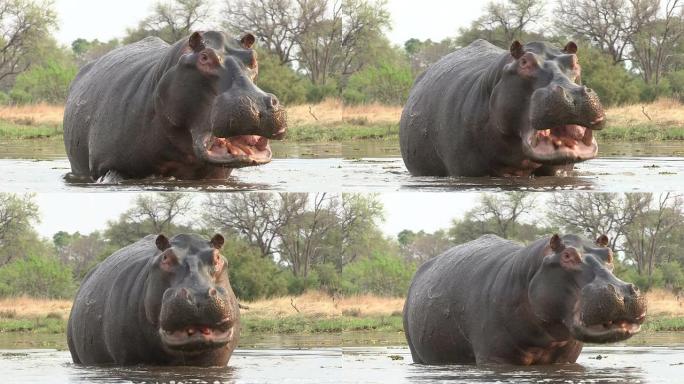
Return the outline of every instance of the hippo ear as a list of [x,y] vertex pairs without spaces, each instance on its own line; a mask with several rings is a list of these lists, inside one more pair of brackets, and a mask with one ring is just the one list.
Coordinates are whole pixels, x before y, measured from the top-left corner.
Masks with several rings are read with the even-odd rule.
[[518,59],[523,56],[524,52],[523,45],[517,40],[516,40],[511,44],[510,48],[510,52],[512,56],[516,59]]
[[158,249],[163,252],[164,251],[171,247],[170,243],[168,239],[165,235],[161,234],[160,233],[157,237],[155,242]]
[[578,50],[578,48],[576,44],[573,42],[571,41],[567,43],[563,50],[564,53],[569,54],[576,54]]
[[224,243],[224,238],[222,235],[218,234],[216,234],[211,240],[210,242],[214,248],[219,249],[220,249],[223,247]]
[[243,48],[247,49],[251,49],[254,44],[256,40],[255,36],[247,31],[240,39],[240,44]]
[[195,32],[190,36],[189,41],[189,45],[191,49],[195,52],[200,52],[205,49],[206,45],[201,33],[199,32]]
[[595,244],[601,247],[608,247],[608,246],[610,242],[609,237],[604,234],[597,238]]
[[550,247],[554,253],[557,253],[563,250],[563,244],[558,234],[554,234],[551,238],[549,244]]

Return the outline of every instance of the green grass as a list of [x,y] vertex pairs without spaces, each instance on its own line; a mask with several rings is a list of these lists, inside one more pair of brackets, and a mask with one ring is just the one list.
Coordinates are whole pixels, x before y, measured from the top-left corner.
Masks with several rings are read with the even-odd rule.
[[64,319],[52,317],[45,317],[43,318],[21,318],[17,319],[13,318],[0,318],[0,333],[11,332],[28,332],[54,334],[65,333],[67,321]]
[[302,316],[291,316],[278,319],[257,319],[246,316],[241,319],[242,331],[248,334],[257,333],[285,334],[336,333],[346,331],[383,331],[394,332],[403,330],[402,320],[401,316],[371,317],[350,317],[346,316],[331,318],[313,318]]
[[62,135],[63,130],[61,125],[40,124],[32,125],[20,124],[2,120],[0,120],[0,138],[24,139],[45,138],[53,137]]
[[684,331],[684,317],[655,317],[648,319],[641,328],[645,331],[655,332],[674,331]]
[[597,140],[609,140],[629,142],[660,141],[667,141],[684,140],[684,126],[679,126],[667,127],[655,125],[636,125],[627,127],[621,126],[609,126],[600,131],[596,131]]
[[391,140],[398,140],[399,127],[399,123],[361,123],[363,124],[343,123],[323,126],[317,125],[290,126],[285,141],[298,142],[324,142],[339,141],[362,140],[372,139]]

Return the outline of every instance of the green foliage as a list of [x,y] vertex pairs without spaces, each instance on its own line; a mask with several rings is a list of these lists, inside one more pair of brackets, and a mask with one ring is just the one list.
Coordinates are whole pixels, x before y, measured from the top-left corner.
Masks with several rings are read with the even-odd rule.
[[251,301],[261,298],[275,297],[285,295],[288,291],[288,285],[287,272],[282,270],[276,265],[272,259],[261,257],[258,250],[248,245],[242,240],[227,238],[222,252],[228,260],[229,270],[231,285],[237,297],[241,300]]
[[404,262],[400,257],[391,255],[375,254],[369,258],[358,261],[347,266],[342,273],[342,280],[341,284],[342,292],[348,294],[356,294],[369,293],[384,296],[403,296],[408,292],[408,288],[412,277],[416,270],[416,265]]
[[258,50],[259,70],[259,74],[256,83],[263,90],[277,96],[280,102],[286,105],[291,105],[300,104],[306,101],[308,89],[306,78],[299,75],[291,68],[285,64],[281,65],[277,57],[273,54],[265,50]]
[[345,102],[353,104],[376,102],[393,105],[400,105],[406,101],[410,89],[413,83],[413,77],[410,68],[406,65],[402,66],[392,62],[385,62],[375,66],[369,67],[356,73],[350,77],[347,86],[343,92],[342,97]]
[[315,270],[308,272],[307,277],[297,276],[291,273],[288,273],[288,285],[287,290],[289,294],[295,295],[299,295],[309,290],[319,289],[320,283],[318,274],[319,273]]
[[322,101],[327,98],[334,98],[339,96],[339,90],[336,82],[332,80],[328,80],[325,85],[316,85],[309,82],[306,98],[307,103],[317,103]]
[[679,70],[670,73],[666,75],[666,78],[670,84],[670,88],[674,96],[684,103],[684,70]]
[[33,297],[50,298],[64,298],[71,297],[74,292],[74,284],[70,268],[61,264],[57,259],[51,257],[32,255],[29,257],[15,261],[0,268],[0,296],[9,296],[28,295]]
[[71,63],[63,63],[56,61],[51,61],[39,66],[33,67],[17,77],[14,87],[10,93],[11,100],[19,104],[44,102],[58,104],[65,103],[70,83],[74,78],[78,70],[75,64]]
[[603,53],[599,50],[586,44],[582,44],[579,48],[578,53],[579,60],[582,68],[582,80],[585,85],[595,90],[604,105],[608,106],[626,104],[638,102],[640,97],[640,84],[641,80],[627,71],[621,63],[614,64],[610,55]]

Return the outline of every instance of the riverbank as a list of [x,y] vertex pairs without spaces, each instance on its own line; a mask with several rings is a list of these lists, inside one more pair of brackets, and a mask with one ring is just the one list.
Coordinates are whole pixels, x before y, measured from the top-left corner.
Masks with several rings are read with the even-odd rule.
[[[242,334],[247,336],[258,334],[312,334],[369,331],[390,332],[403,332],[402,317],[403,298],[385,298],[368,295],[345,297],[332,297],[322,292],[310,292],[300,296],[269,299],[243,304],[250,308],[241,311]],[[46,334],[64,333],[71,305],[69,300],[43,300],[24,297],[0,299],[0,333],[23,332]],[[684,298],[679,298],[668,292],[657,290],[647,293],[649,312],[647,320],[643,327],[644,332],[684,331]]]
[[[346,106],[338,100],[327,100],[318,104],[293,106],[288,108],[289,131],[286,141],[299,143],[316,142],[331,142],[361,140],[375,140],[398,141],[399,125],[401,107],[376,104],[353,106]],[[635,142],[684,140],[684,105],[674,100],[664,99],[648,104],[641,104],[611,108],[607,112],[608,126],[596,133],[598,141],[605,140]],[[39,105],[22,106],[0,106],[0,138],[13,138],[30,139],[62,136],[63,106]]]

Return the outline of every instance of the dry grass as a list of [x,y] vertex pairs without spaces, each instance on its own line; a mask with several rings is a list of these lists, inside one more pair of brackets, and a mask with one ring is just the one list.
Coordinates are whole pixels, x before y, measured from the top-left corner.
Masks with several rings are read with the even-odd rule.
[[607,112],[607,118],[610,126],[631,126],[648,124],[651,125],[675,127],[684,127],[684,105],[678,101],[673,99],[660,99],[650,104],[638,104],[611,108]]
[[318,104],[312,105],[308,105],[310,104],[287,107],[289,124],[294,126],[303,125],[326,124],[345,122],[351,122],[357,125],[363,125],[363,123],[397,123],[400,119],[402,108],[399,106],[389,106],[378,104],[373,104],[353,106],[344,105],[340,100],[328,99]]
[[42,124],[53,125],[58,125],[62,124],[64,108],[63,106],[40,104],[33,105],[13,106],[0,106],[0,120],[8,121],[16,124],[29,125],[38,125]]
[[[334,297],[322,292],[309,292],[302,295],[260,300],[255,302],[243,303],[250,308],[242,313],[253,318],[278,318],[300,314],[307,317],[324,318],[331,318],[344,315],[353,317],[384,316],[397,315],[401,314],[404,302],[404,298],[389,298],[366,295],[343,297]],[[68,318],[72,303],[68,300],[47,300],[24,297],[0,299],[0,313],[15,313],[16,318],[29,318],[44,317],[51,313],[61,314],[63,319]],[[662,290],[654,290],[646,294],[649,314],[655,316],[669,315],[674,316],[684,316],[684,297],[678,297],[668,291]]]
[[68,318],[72,303],[70,300],[58,300],[38,299],[26,297],[18,297],[14,298],[4,298],[0,299],[0,314],[5,313],[14,313],[16,318],[41,318],[45,317],[49,314],[59,314],[64,319]]
[[[375,104],[348,106],[336,99],[329,99],[317,104],[306,104],[288,107],[288,114],[290,125],[295,126],[301,125],[330,124],[346,122],[353,122],[360,126],[364,123],[395,123],[399,121],[402,109],[400,106],[390,106]],[[610,108],[607,112],[610,125],[627,126],[650,124],[668,126],[684,126],[684,104],[672,99],[661,99],[651,104],[639,104]],[[20,106],[0,106],[0,120],[26,125],[43,124],[62,124],[64,106],[41,104]],[[25,124],[32,121],[34,124]]]
[[656,289],[651,291],[646,294],[648,305],[648,313],[652,316],[666,315],[673,316],[684,316],[684,297],[675,295],[669,291]]
[[300,296],[294,297],[285,297],[262,300],[250,303],[244,303],[250,308],[246,312],[250,317],[261,318],[268,318],[290,316],[300,314],[309,317],[329,318],[344,315],[356,317],[375,316],[385,316],[401,314],[404,298],[385,298],[368,295],[364,295],[345,297],[333,297],[321,292],[309,292]]

